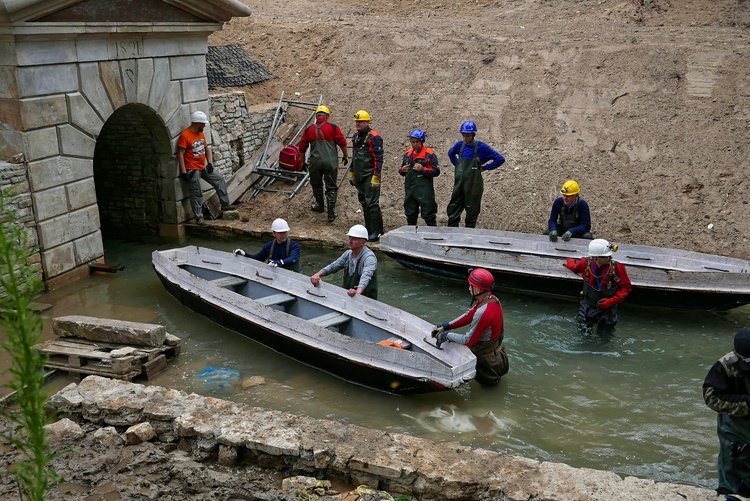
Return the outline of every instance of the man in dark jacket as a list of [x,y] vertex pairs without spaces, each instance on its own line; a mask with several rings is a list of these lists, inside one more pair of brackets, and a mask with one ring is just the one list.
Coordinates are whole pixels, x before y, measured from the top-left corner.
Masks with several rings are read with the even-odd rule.
[[717,413],[717,432],[720,444],[718,459],[718,494],[727,494],[726,500],[739,499],[732,495],[750,496],[750,328],[744,326],[734,335],[734,350],[715,362],[709,371],[703,383],[703,395],[706,405]]
[[580,185],[574,180],[568,180],[561,186],[560,195],[553,203],[547,229],[550,241],[556,242],[559,236],[565,241],[575,238],[594,239],[590,231],[591,227],[590,211],[587,202],[580,197]]
[[265,262],[274,267],[282,267],[289,270],[301,272],[301,249],[299,243],[287,237],[290,229],[288,224],[284,219],[278,218],[272,222],[271,228],[274,239],[266,243],[258,253],[254,254],[247,254],[243,249],[239,248],[234,250],[234,254]]
[[411,147],[404,155],[399,174],[404,177],[405,196],[404,201],[404,208],[407,225],[417,225],[417,220],[421,209],[422,218],[428,226],[436,226],[437,208],[434,189],[433,178],[437,177],[440,173],[437,156],[432,149],[425,146],[426,133],[420,129],[414,129],[409,136]]
[[359,110],[354,116],[356,131],[352,138],[352,160],[349,168],[348,175],[350,184],[357,189],[359,202],[362,208],[368,235],[367,241],[377,241],[384,232],[382,215],[379,203],[381,177],[382,171],[384,154],[382,137],[370,127],[371,116],[366,110]]

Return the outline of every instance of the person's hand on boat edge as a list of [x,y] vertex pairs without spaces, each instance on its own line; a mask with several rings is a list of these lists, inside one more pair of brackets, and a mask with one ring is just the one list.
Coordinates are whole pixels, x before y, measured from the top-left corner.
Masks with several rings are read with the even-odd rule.
[[270,267],[277,267],[285,265],[283,259],[279,260],[273,260],[268,263]]
[[246,252],[242,249],[238,248],[233,251],[234,255],[245,256],[246,254]]
[[565,267],[571,270],[575,267],[576,260],[573,258],[567,258],[566,262],[564,264]]
[[611,307],[615,304],[615,299],[613,298],[603,298],[598,300],[597,304],[599,308],[603,309],[607,309]]
[[362,294],[363,290],[362,288],[355,288],[357,289],[352,288],[348,290],[347,293],[350,297],[354,297],[355,295]]
[[572,238],[572,234],[570,231],[566,231],[561,237],[563,241],[567,242],[568,241]]
[[436,328],[431,331],[431,336],[436,339],[436,347],[439,348],[444,343],[448,341],[447,337],[449,328],[449,323],[447,322],[445,323],[436,325]]
[[548,235],[549,235],[549,240],[552,242],[557,242],[558,236],[558,232],[555,230],[551,230]]
[[320,281],[322,276],[322,272],[318,272],[312,275],[311,274],[310,280],[313,286],[317,287]]

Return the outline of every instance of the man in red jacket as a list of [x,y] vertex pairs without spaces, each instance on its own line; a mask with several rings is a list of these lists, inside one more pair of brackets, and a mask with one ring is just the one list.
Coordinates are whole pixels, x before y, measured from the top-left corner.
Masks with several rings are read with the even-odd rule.
[[336,218],[337,214],[335,210],[338,186],[336,181],[338,162],[337,145],[342,151],[342,162],[345,167],[348,163],[347,140],[338,126],[328,122],[330,111],[326,105],[319,105],[316,110],[316,122],[305,129],[298,145],[301,155],[304,158],[308,145],[310,148],[309,164],[310,183],[316,203],[311,206],[312,211],[321,213],[325,211],[324,198],[324,184],[328,213],[328,222],[332,222]]
[[613,336],[618,317],[617,312],[617,305],[623,301],[632,289],[631,283],[624,266],[612,260],[612,254],[618,247],[603,239],[596,239],[589,242],[588,251],[589,257],[581,259],[577,261],[569,257],[564,265],[574,273],[582,275],[584,281],[581,301],[577,319],[578,328],[583,335],[592,335],[594,325],[597,325],[597,335],[606,338]]

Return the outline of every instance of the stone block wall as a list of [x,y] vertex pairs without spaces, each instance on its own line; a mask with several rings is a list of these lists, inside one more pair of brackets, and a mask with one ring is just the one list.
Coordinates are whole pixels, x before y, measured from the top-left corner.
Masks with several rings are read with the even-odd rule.
[[[3,196],[4,210],[10,210],[15,216],[15,221],[10,224],[23,225],[27,231],[29,256],[26,265],[31,266],[36,276],[42,280],[42,268],[40,254],[34,250],[38,245],[38,234],[33,212],[30,188],[26,173],[26,163],[11,163],[0,160],[0,189],[7,198]],[[0,294],[5,293],[1,289]]]
[[268,137],[268,133],[271,127],[276,109],[276,105],[272,103],[252,107],[248,106],[244,92],[239,91],[227,93],[210,94],[211,125],[211,142],[213,146],[213,164],[227,179],[248,161],[252,155],[264,144]]

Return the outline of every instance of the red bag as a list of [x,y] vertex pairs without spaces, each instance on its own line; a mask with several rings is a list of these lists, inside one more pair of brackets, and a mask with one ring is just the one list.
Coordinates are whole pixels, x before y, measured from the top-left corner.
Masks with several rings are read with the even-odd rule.
[[281,150],[279,154],[279,167],[285,170],[297,172],[302,171],[303,167],[303,163],[301,154],[297,146],[293,145],[288,145]]

